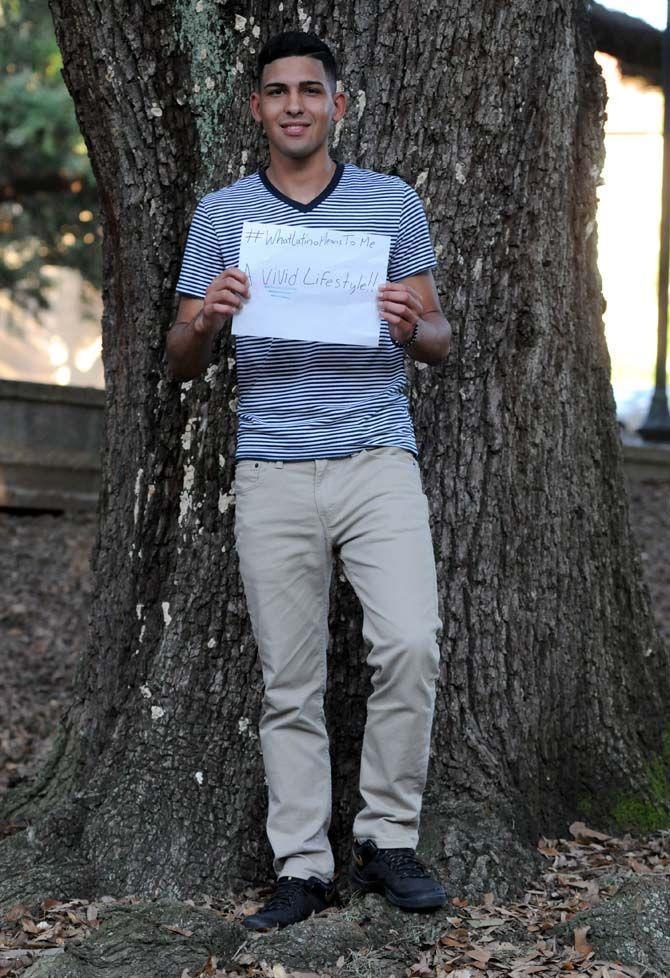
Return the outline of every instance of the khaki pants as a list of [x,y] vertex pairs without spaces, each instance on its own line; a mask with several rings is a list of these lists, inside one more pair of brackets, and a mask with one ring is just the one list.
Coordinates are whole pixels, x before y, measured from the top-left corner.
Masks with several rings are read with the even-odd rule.
[[235,537],[250,619],[259,650],[265,688],[259,730],[269,796],[267,826],[277,876],[333,878],[334,862],[327,835],[331,817],[331,771],[323,702],[327,674],[328,600],[334,547],[338,548],[345,571],[364,610],[363,635],[369,647],[368,664],[374,669],[362,751],[359,790],[365,805],[355,818],[352,834],[359,839],[372,839],[381,847],[416,847],[423,790],[425,786],[439,661],[436,635],[442,624],[438,616],[435,563],[428,521],[428,507],[416,461],[410,452],[392,446],[366,449],[346,458],[293,462],[241,460],[237,463]]

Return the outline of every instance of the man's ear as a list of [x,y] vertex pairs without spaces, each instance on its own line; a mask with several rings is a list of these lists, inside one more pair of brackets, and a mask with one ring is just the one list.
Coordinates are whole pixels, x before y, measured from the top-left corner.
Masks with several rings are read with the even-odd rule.
[[250,109],[253,117],[256,122],[261,122],[259,107],[260,96],[258,92],[254,90],[250,96]]
[[344,116],[348,106],[348,96],[343,92],[336,92],[333,97],[334,107],[332,118],[332,122],[337,122]]

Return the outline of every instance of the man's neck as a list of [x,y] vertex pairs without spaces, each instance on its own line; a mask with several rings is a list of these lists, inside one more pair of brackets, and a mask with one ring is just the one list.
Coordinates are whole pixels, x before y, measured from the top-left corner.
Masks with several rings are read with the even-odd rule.
[[304,160],[298,160],[276,155],[271,153],[271,162],[265,172],[267,177],[276,188],[288,197],[301,203],[308,204],[328,186],[336,169],[336,164],[330,157],[324,146],[324,152]]

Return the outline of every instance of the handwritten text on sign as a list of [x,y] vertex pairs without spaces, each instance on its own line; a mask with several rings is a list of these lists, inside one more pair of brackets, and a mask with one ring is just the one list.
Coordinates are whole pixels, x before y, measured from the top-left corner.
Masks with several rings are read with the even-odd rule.
[[371,346],[378,346],[380,321],[376,305],[376,288],[386,280],[390,243],[390,236],[244,221],[238,266],[249,276],[251,297],[234,317],[232,330],[234,334]]

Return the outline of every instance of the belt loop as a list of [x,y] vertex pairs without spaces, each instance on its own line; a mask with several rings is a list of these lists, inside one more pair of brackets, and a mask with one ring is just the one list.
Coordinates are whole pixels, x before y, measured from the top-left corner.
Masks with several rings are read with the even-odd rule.
[[283,460],[276,460],[274,463],[275,467],[280,468],[282,468],[284,464]]

